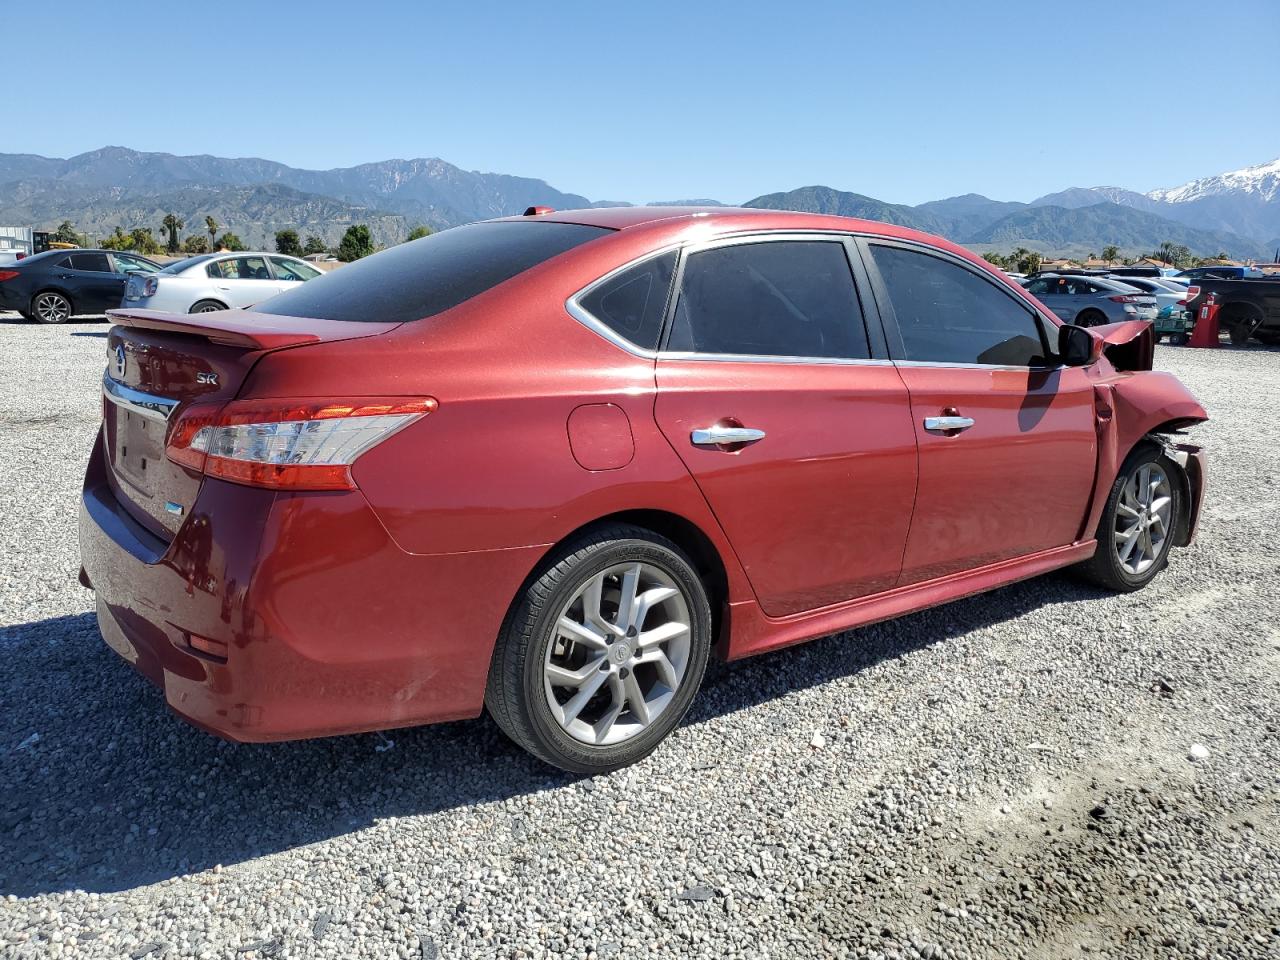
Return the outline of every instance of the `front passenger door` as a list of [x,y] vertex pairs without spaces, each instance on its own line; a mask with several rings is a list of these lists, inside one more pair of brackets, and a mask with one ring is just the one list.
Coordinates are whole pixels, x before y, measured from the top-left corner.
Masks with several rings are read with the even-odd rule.
[[1096,461],[1094,390],[1085,367],[1060,367],[1049,348],[1058,326],[1039,318],[1028,303],[997,279],[957,257],[912,243],[868,242],[868,265],[892,355],[908,388],[919,455],[918,493],[903,563],[902,584],[915,583],[1071,544],[1078,538],[1092,493]]

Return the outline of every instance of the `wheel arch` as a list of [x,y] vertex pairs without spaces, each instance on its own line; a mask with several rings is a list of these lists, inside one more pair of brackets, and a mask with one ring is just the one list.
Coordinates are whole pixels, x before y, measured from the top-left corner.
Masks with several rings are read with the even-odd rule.
[[32,294],[27,305],[33,310],[35,301],[39,296],[45,293],[56,293],[64,297],[72,307],[70,316],[75,316],[76,298],[67,289],[53,283],[47,283],[37,288]]
[[679,514],[666,509],[638,508],[606,514],[579,525],[547,548],[512,600],[513,610],[530,582],[537,577],[549,558],[566,544],[595,529],[615,524],[625,524],[645,529],[669,539],[686,553],[705,584],[712,616],[713,648],[721,657],[727,649],[729,585],[725,561],[712,539],[698,524]]
[[209,303],[217,304],[223,310],[231,309],[225,302],[215,297],[200,297],[194,301],[187,309],[188,314],[195,312],[196,308],[202,304]]

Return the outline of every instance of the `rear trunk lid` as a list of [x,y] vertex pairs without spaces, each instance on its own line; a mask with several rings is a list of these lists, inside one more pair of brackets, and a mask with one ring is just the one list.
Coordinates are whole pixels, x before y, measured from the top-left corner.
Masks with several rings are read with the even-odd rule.
[[106,370],[103,379],[103,437],[108,479],[117,499],[139,523],[168,542],[187,517],[204,477],[199,473],[166,458],[166,442],[172,426],[190,405],[223,403],[234,399],[255,363],[269,352],[312,344],[379,336],[398,325],[317,320],[233,311],[189,315],[140,310],[111,311],[115,324],[108,333]]

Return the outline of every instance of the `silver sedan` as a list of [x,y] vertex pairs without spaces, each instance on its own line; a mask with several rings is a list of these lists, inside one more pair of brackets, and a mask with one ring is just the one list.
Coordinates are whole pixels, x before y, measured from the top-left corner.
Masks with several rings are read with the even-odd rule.
[[131,274],[127,283],[122,306],[182,313],[199,313],[235,308],[247,308],[320,275],[320,271],[303,260],[287,255],[243,252],[198,255],[171,264],[155,274]]

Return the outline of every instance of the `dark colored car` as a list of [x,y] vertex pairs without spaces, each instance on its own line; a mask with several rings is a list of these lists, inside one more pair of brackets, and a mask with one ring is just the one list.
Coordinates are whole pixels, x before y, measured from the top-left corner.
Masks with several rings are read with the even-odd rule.
[[1280,278],[1263,277],[1243,279],[1226,279],[1206,277],[1193,281],[1187,293],[1188,307],[1194,317],[1198,317],[1210,295],[1220,307],[1218,318],[1220,327],[1228,333],[1233,344],[1243,345],[1252,337],[1271,345],[1280,344]]
[[1263,275],[1256,267],[1222,265],[1218,266],[1207,266],[1190,268],[1179,272],[1175,276],[1180,279],[1191,281],[1206,279],[1239,279],[1258,278]]
[[138,254],[88,249],[52,250],[31,256],[0,268],[0,309],[18,311],[24,318],[44,323],[62,323],[76,315],[99,315],[122,304],[128,273],[133,272],[155,273],[161,269],[160,265]]
[[555,212],[457,227],[371,256],[245,310],[192,314],[118,310],[108,341],[104,420],[89,461],[80,514],[82,581],[93,589],[105,641],[161,688],[170,707],[200,727],[243,742],[300,738],[490,715],[517,742],[550,763],[590,774],[644,757],[678,724],[698,689],[709,654],[735,659],[863,625],[1071,565],[1116,591],[1142,588],[1194,534],[1204,481],[1203,453],[1177,436],[1207,414],[1172,374],[1151,371],[1152,324],[1134,321],[1093,329],[1069,326],[975,255],[944,240],[883,223],[780,211],[644,207]]

